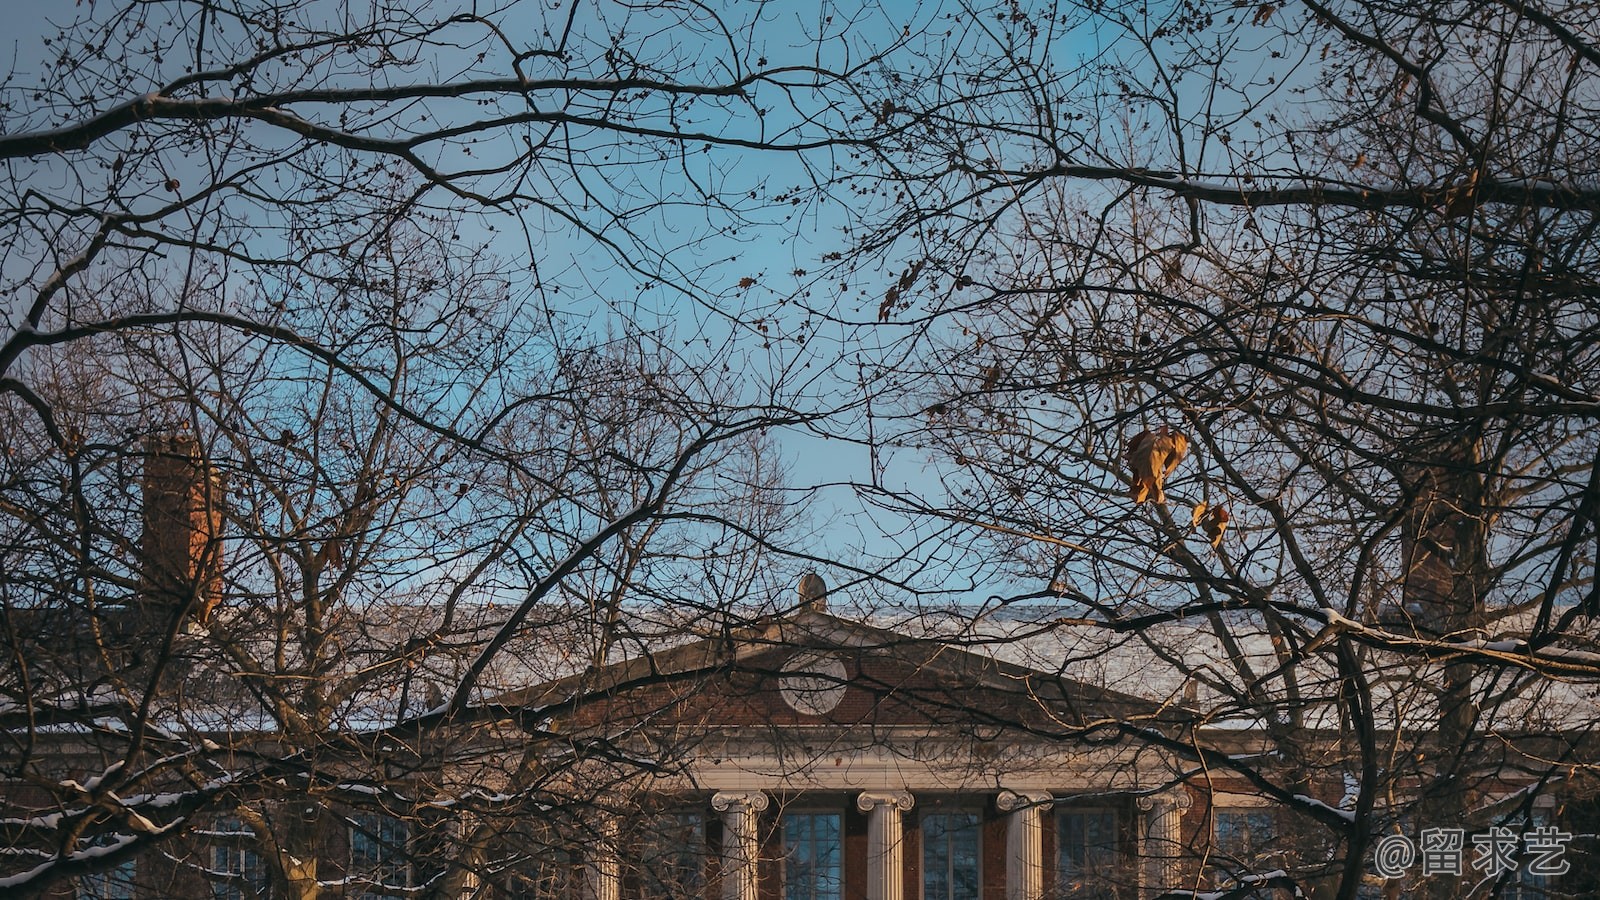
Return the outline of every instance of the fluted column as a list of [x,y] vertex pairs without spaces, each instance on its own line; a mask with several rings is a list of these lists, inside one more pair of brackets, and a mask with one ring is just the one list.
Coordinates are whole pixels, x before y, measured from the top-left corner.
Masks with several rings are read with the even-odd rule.
[[905,791],[873,792],[860,793],[856,800],[857,808],[868,816],[867,880],[866,893],[868,900],[903,900],[905,894],[903,873],[904,869],[904,844],[903,813],[914,806],[914,797]]
[[588,900],[621,900],[622,887],[621,866],[617,847],[620,831],[620,823],[616,816],[602,813],[596,824],[596,833],[592,844],[584,857],[585,895]]
[[1053,798],[1050,794],[1036,791],[1020,792],[1007,790],[1001,792],[997,800],[998,809],[1008,813],[1007,832],[1006,900],[1041,900],[1044,894],[1043,877],[1044,866],[1042,813],[1052,804]]
[[1137,830],[1140,837],[1139,855],[1142,865],[1140,897],[1154,897],[1165,891],[1179,888],[1184,875],[1182,865],[1184,847],[1182,831],[1182,814],[1193,802],[1187,790],[1180,788],[1155,795],[1140,797],[1136,800],[1138,808],[1146,813],[1142,827]]
[[722,815],[723,833],[721,866],[722,894],[723,900],[759,900],[759,854],[760,850],[759,813],[769,806],[769,797],[760,791],[745,792],[718,792],[712,798],[712,808]]

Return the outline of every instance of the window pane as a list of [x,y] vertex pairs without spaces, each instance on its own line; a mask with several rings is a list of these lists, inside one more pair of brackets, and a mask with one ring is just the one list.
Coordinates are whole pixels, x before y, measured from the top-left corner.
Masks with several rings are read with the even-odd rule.
[[972,812],[929,813],[922,817],[924,900],[979,900],[979,816]]
[[1132,884],[1131,870],[1124,866],[1119,852],[1120,817],[1117,810],[1110,808],[1068,807],[1057,809],[1056,816],[1058,850],[1057,873],[1059,892],[1065,896],[1116,896],[1119,884],[1126,887]]
[[581,879],[576,876],[576,864],[571,854],[563,849],[543,847],[535,851],[526,864],[510,874],[506,881],[508,893],[512,896],[532,898],[536,900],[565,900],[578,896]]
[[1058,840],[1061,872],[1074,872],[1114,862],[1117,845],[1118,819],[1115,809],[1072,809],[1058,811]]
[[402,894],[385,892],[384,887],[403,888],[411,885],[410,869],[406,849],[409,833],[405,822],[391,816],[364,814],[352,817],[349,836],[350,846],[349,873],[359,891],[353,895],[361,900],[385,900]]
[[1277,836],[1275,816],[1271,810],[1215,810],[1216,850],[1248,864],[1263,853],[1270,851]]
[[638,843],[638,870],[639,896],[653,900],[698,897],[704,895],[705,855],[706,842],[704,817],[698,813],[687,812],[653,816],[645,822]]
[[840,815],[833,813],[787,813],[783,816],[785,900],[837,900],[841,897],[842,877],[840,835]]
[[[1516,860],[1517,864],[1515,872],[1507,876],[1498,896],[1507,900],[1545,900],[1552,895],[1556,879],[1528,871],[1530,855],[1519,852]],[[1530,812],[1521,812],[1498,820],[1496,824],[1509,828],[1521,839],[1536,828],[1552,825],[1548,809],[1535,809]]]
[[[135,895],[136,862],[132,859],[127,859],[108,870],[82,876],[76,879],[76,895],[79,900],[131,900]],[[87,842],[90,847],[109,846],[116,842],[111,837],[104,837]]]
[[213,900],[250,900],[267,895],[268,881],[263,860],[249,844],[254,841],[254,833],[245,828],[238,819],[226,818],[218,821],[210,835],[218,842],[213,846],[212,858],[214,874],[220,878],[210,884]]

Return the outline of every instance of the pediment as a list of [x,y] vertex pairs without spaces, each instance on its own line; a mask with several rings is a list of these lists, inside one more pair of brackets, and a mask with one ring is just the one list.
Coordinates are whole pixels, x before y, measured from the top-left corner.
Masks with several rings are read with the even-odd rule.
[[702,729],[791,726],[952,728],[957,729],[1068,728],[1103,718],[1158,713],[1150,701],[1012,663],[962,647],[809,609],[792,616],[759,623],[723,639],[697,641],[636,657],[501,698],[503,703],[544,709],[575,724],[638,720]]

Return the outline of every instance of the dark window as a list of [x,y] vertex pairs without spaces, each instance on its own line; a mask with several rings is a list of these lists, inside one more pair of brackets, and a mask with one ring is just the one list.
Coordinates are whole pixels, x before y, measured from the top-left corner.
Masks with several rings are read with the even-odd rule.
[[652,900],[702,897],[705,889],[706,839],[704,815],[694,812],[660,814],[644,820],[636,845],[638,854],[635,860],[637,870],[638,896]]
[[1131,888],[1133,884],[1131,871],[1120,851],[1121,843],[1122,817],[1118,809],[1102,807],[1058,807],[1055,814],[1057,842],[1057,892],[1064,896],[1117,896],[1119,887]]
[[1275,812],[1269,809],[1219,809],[1214,811],[1215,843],[1216,851],[1248,866],[1273,850],[1278,834]]
[[[1509,900],[1547,900],[1551,895],[1557,879],[1548,875],[1539,874],[1529,871],[1529,865],[1533,860],[1533,854],[1523,851],[1516,855],[1517,868],[1514,872],[1506,874],[1504,885],[1497,896]],[[1535,809],[1503,818],[1498,824],[1509,829],[1524,841],[1529,833],[1552,824],[1548,809]],[[1467,846],[1468,859],[1473,859],[1476,854],[1469,839]],[[1565,856],[1564,846],[1561,856]]]
[[975,812],[928,812],[921,817],[923,853],[923,900],[980,900],[979,844],[980,838],[980,816]]
[[784,847],[784,900],[841,900],[842,887],[841,818],[837,813],[798,813],[784,813],[782,820]]
[[[135,896],[136,863],[131,857],[106,870],[78,877],[76,881],[76,897],[80,900],[132,900]],[[108,836],[88,842],[89,847],[111,847],[115,842],[114,838]]]
[[350,854],[349,873],[352,880],[352,895],[360,900],[389,900],[405,895],[405,890],[385,890],[411,887],[411,872],[407,850],[409,832],[405,822],[390,816],[364,814],[351,817],[349,835]]
[[[1285,833],[1278,809],[1258,807],[1254,808],[1215,808],[1212,813],[1214,838],[1210,849],[1211,879],[1218,887],[1238,888],[1240,879],[1290,867],[1292,858],[1303,858],[1306,853],[1304,844],[1291,854],[1290,835]],[[1265,900],[1280,893],[1271,888],[1261,887],[1241,896],[1254,900]]]
[[1065,882],[1087,873],[1098,873],[1117,864],[1117,835],[1122,827],[1122,819],[1115,809],[1102,809],[1098,807],[1069,807],[1056,810],[1056,845],[1059,857],[1058,870]]
[[212,854],[211,891],[214,900],[251,900],[268,895],[268,878],[263,860],[255,850],[255,835],[237,819],[225,818],[217,822],[211,831],[202,833],[213,840]]
[[571,853],[558,848],[540,848],[533,852],[529,859],[508,881],[508,890],[513,896],[533,898],[533,900],[564,900],[578,896],[581,883],[578,867]]
[[584,828],[569,836],[549,822],[534,817],[522,818],[513,817],[504,821],[505,827],[488,850],[487,858],[493,861],[491,871],[483,873],[484,881],[496,888],[485,896],[524,898],[528,900],[577,900],[584,885],[580,863],[581,855],[575,848],[593,845],[595,834],[592,828]]

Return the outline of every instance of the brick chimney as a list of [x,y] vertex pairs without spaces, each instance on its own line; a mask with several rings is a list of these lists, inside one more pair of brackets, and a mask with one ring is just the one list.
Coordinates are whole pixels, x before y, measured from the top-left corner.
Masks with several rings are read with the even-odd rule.
[[1422,476],[1414,505],[1403,520],[1401,538],[1403,577],[1402,597],[1406,611],[1414,617],[1420,614],[1432,620],[1450,603],[1455,577],[1455,520],[1459,517],[1447,498],[1441,495],[1437,474],[1430,472]]
[[1477,624],[1478,587],[1474,579],[1474,560],[1482,538],[1480,484],[1476,472],[1477,456],[1473,445],[1459,442],[1439,449],[1428,464],[1412,466],[1409,474],[1415,498],[1401,523],[1402,599],[1405,614],[1416,629],[1436,634],[1453,633]]
[[148,440],[143,489],[142,582],[147,604],[155,611],[180,608],[203,626],[222,599],[222,492],[216,470],[203,457],[197,439],[181,434],[153,437]]

